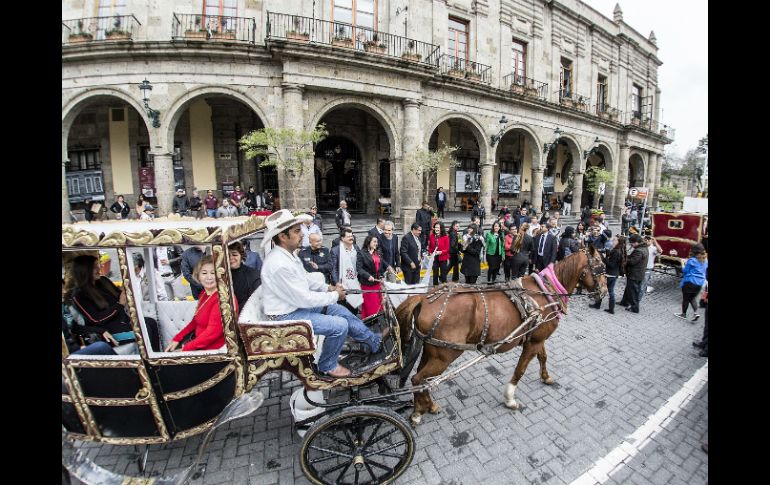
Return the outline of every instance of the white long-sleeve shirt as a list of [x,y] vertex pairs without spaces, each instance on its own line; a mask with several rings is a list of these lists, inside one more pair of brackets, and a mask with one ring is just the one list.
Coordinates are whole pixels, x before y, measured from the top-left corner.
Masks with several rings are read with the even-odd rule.
[[264,262],[261,273],[263,293],[263,306],[265,315],[284,315],[301,308],[321,307],[333,304],[338,301],[338,293],[328,291],[328,285],[322,281],[314,281],[310,279],[300,259],[281,247],[277,246],[268,255]]

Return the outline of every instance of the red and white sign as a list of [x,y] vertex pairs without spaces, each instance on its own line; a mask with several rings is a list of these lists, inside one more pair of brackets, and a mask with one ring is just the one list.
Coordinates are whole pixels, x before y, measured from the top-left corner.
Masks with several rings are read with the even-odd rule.
[[153,168],[139,168],[139,177],[140,189],[142,193],[146,197],[154,197],[155,187],[155,176]]
[[647,187],[631,187],[628,193],[631,198],[639,199],[642,200],[646,198],[647,197],[648,189]]

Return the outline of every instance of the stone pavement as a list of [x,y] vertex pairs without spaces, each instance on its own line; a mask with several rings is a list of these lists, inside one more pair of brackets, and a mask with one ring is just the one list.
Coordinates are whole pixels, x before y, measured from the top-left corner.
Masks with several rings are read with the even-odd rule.
[[[615,315],[587,307],[587,298],[572,298],[569,313],[547,343],[549,371],[557,383],[548,387],[539,381],[537,360],[533,360],[516,391],[522,409],[511,412],[502,402],[503,389],[512,374],[520,349],[488,358],[437,389],[432,396],[444,409],[440,415],[426,415],[416,431],[416,452],[410,468],[396,482],[402,484],[568,484],[586,472],[633,433],[689,380],[708,360],[700,357],[690,343],[702,335],[702,319],[696,325],[673,316],[682,301],[677,279],[655,273],[651,283],[656,290],[644,298],[638,316],[619,308]],[[293,430],[288,397],[298,383],[291,374],[270,374],[257,385],[267,397],[262,407],[253,415],[231,423],[216,433],[204,458],[207,470],[191,484],[308,484],[300,469],[298,451],[302,440]],[[678,412],[654,430],[658,433],[634,450],[604,483],[663,484],[701,484],[707,481],[708,456],[700,448],[708,436],[708,387],[707,383]],[[152,446],[147,467],[149,475],[167,475],[177,472],[194,460],[200,436],[177,443]],[[138,474],[134,448],[88,443],[81,446],[98,463],[120,473]],[[624,282],[618,282],[617,295],[622,295]],[[467,352],[454,365],[473,357]]]

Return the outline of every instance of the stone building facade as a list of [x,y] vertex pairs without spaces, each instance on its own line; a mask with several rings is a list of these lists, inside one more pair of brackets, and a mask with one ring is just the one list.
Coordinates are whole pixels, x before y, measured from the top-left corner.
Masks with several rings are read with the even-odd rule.
[[[540,209],[544,192],[551,198],[572,190],[574,213],[595,196],[584,191],[583,173],[592,164],[613,172],[602,199],[605,209],[620,210],[629,186],[648,186],[653,194],[660,178],[664,145],[672,141],[672,130],[659,122],[661,94],[657,84],[658,57],[655,36],[643,37],[624,22],[619,6],[610,20],[578,0],[201,0],[150,1],[62,0],[62,219],[89,194],[105,198],[108,206],[119,193],[132,203],[142,190],[156,199],[161,213],[169,212],[175,187],[223,190],[234,184],[273,191],[287,208],[335,208],[342,195],[356,211],[377,212],[379,195],[391,197],[396,221],[411,223],[424,195],[443,185],[449,196],[448,209],[464,208],[477,196],[490,208],[492,199],[514,205],[528,200]],[[314,159],[307,159],[296,195],[287,190],[289,173],[260,166],[238,150],[237,140],[252,129],[289,127],[310,130],[323,121],[330,136],[316,146]],[[458,166],[444,165],[425,182],[403,168],[404,157],[418,150],[433,149],[445,143],[457,147]],[[148,113],[139,86],[145,78],[153,85],[148,106],[158,112],[156,123]]]

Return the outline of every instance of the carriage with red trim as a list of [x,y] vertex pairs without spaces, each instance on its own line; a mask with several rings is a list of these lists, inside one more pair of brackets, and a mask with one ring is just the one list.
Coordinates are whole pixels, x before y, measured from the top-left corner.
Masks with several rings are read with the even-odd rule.
[[706,215],[700,213],[686,212],[651,212],[652,235],[661,247],[662,252],[658,259],[658,271],[667,272],[670,268],[679,276],[689,256],[691,247],[695,244],[703,242],[706,229]]

